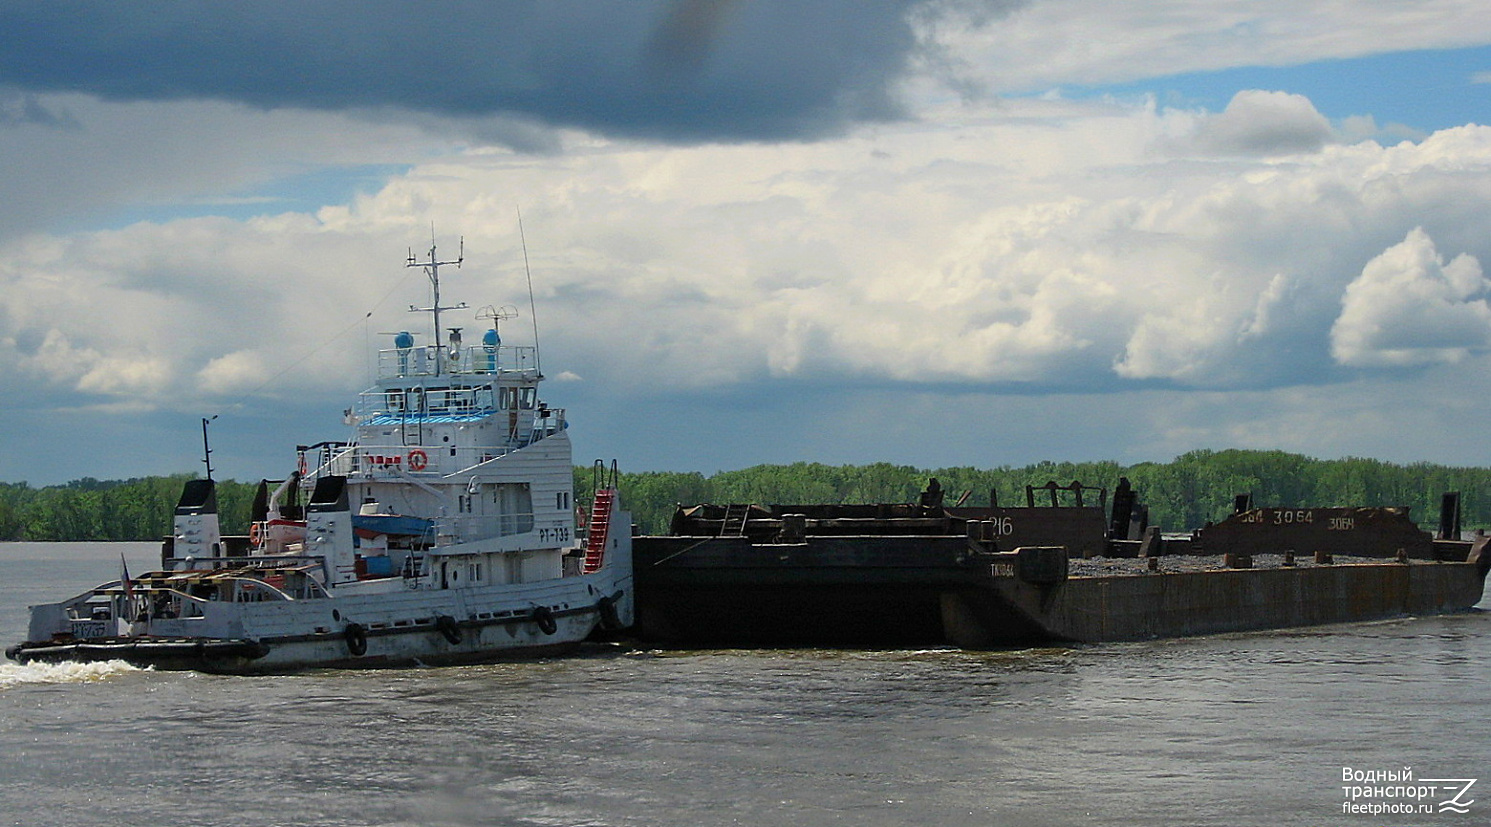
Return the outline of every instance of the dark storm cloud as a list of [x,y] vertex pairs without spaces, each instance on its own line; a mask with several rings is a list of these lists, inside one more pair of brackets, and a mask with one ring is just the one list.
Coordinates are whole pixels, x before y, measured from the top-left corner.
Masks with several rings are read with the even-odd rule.
[[460,117],[515,116],[618,135],[685,141],[794,138],[831,133],[851,122],[892,119],[902,115],[891,90],[918,48],[909,13],[916,0],[868,3],[846,0],[808,3],[699,0],[684,2],[425,2],[298,0],[291,2],[20,2],[0,4],[0,83],[29,92],[82,92],[113,100],[220,99],[258,106],[320,109],[385,108]]

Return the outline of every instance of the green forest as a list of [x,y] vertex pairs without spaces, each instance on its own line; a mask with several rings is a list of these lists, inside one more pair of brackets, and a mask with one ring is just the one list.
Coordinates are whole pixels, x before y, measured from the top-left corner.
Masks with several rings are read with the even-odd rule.
[[[1187,530],[1228,515],[1235,494],[1250,493],[1258,506],[1407,506],[1420,525],[1431,529],[1437,522],[1440,496],[1447,491],[1461,491],[1465,528],[1491,526],[1491,468],[1450,467],[1421,463],[1402,465],[1367,459],[1321,460],[1278,451],[1193,451],[1168,462],[1124,466],[1114,462],[1068,463],[1044,462],[1021,467],[924,469],[883,463],[847,467],[807,463],[759,466],[707,475],[696,472],[644,472],[620,474],[622,500],[643,532],[663,532],[676,504],[779,503],[787,504],[913,502],[931,477],[937,477],[951,504],[966,496],[967,505],[989,504],[992,492],[1000,505],[1024,505],[1027,485],[1081,483],[1110,490],[1126,476],[1150,511],[1150,521],[1168,530]],[[63,485],[33,488],[26,484],[0,484],[0,541],[154,540],[169,532],[173,507],[189,474],[114,481],[81,479]],[[226,533],[245,533],[257,483],[229,481],[218,482],[219,507]],[[592,489],[592,468],[575,468],[576,500],[586,501]]]

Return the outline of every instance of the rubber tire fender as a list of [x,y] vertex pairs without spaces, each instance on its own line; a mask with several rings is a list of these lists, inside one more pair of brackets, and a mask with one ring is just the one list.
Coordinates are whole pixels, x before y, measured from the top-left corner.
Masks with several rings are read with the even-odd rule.
[[548,607],[540,606],[533,610],[531,618],[545,635],[553,635],[557,630],[557,622],[552,612]]
[[456,620],[452,616],[446,615],[441,615],[436,618],[435,626],[447,642],[453,645],[462,643],[463,638],[463,634]]
[[344,629],[343,634],[349,653],[355,657],[365,656],[367,649],[367,638],[365,629],[358,623],[349,623]]
[[601,628],[606,631],[617,631],[623,628],[616,605],[616,599],[611,596],[604,596],[597,602],[596,606],[599,617]]

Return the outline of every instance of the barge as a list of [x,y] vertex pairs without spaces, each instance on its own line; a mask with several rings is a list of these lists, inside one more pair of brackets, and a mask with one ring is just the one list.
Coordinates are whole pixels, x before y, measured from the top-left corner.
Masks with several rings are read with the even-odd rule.
[[[1438,538],[1416,527],[1405,508],[1254,508],[1249,497],[1239,497],[1231,517],[1190,533],[1165,535],[1149,522],[1126,480],[1119,483],[1109,508],[1107,491],[1074,484],[1028,488],[1025,507],[944,505],[935,479],[918,503],[865,505],[703,505],[678,508],[667,535],[633,537],[639,637],[670,644],[767,646],[800,645],[889,646],[954,644],[968,649],[1051,643],[1110,642],[1361,621],[1468,610],[1480,601],[1491,556],[1486,536],[1460,540],[1458,497],[1448,497]],[[1036,505],[1049,493],[1051,506]]]

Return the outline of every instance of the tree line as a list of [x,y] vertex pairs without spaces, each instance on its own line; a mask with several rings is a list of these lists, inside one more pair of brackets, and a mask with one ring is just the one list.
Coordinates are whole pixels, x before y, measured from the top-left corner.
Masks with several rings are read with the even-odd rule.
[[[126,541],[159,539],[171,531],[175,506],[191,474],[106,481],[86,477],[62,485],[34,488],[25,483],[0,485],[0,540],[49,541]],[[257,483],[240,483],[230,480],[217,482],[216,490],[222,526],[227,533],[246,533]]]
[[[1188,530],[1227,516],[1237,494],[1250,493],[1256,506],[1407,506],[1415,520],[1427,528],[1437,524],[1440,498],[1445,491],[1461,491],[1465,527],[1491,526],[1491,468],[1451,467],[1425,463],[1397,464],[1362,458],[1323,460],[1278,451],[1200,450],[1182,455],[1169,462],[1122,465],[1115,462],[1043,463],[982,469],[970,467],[926,469],[888,463],[836,466],[814,463],[757,466],[707,475],[697,472],[622,472],[619,481],[623,502],[643,532],[664,532],[677,504],[775,503],[790,504],[915,502],[931,477],[938,478],[947,503],[1025,505],[1027,487],[1076,482],[1112,491],[1122,476],[1128,478],[1150,514],[1150,522],[1167,530]],[[85,478],[62,485],[34,488],[24,483],[0,485],[0,540],[59,541],[156,540],[170,531],[174,506],[189,475],[110,481]],[[246,533],[257,483],[226,480],[216,485],[220,515],[225,533]],[[588,500],[592,491],[592,468],[575,468],[576,500]],[[1037,503],[1050,501],[1043,491]]]

